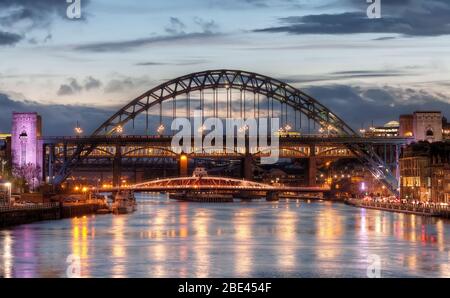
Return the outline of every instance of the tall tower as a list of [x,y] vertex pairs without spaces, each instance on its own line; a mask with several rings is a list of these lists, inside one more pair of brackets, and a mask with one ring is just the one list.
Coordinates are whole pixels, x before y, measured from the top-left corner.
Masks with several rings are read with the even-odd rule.
[[13,168],[17,168],[26,165],[31,164],[42,169],[42,149],[38,144],[38,139],[41,135],[41,117],[36,113],[19,113],[13,112],[11,138],[11,155]]
[[419,111],[413,113],[413,130],[414,136],[416,141],[424,141],[435,142],[442,141],[442,113],[438,111]]

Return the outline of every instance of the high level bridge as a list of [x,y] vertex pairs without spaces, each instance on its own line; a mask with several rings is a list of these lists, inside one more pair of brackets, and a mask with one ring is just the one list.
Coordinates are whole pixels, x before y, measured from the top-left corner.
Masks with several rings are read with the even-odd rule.
[[[325,157],[355,157],[395,194],[398,190],[396,167],[401,146],[409,140],[402,138],[365,138],[358,135],[354,130],[335,114],[318,101],[300,90],[276,79],[254,73],[237,70],[211,70],[186,75],[173,79],[153,88],[132,100],[96,129],[92,135],[84,137],[42,137],[45,155],[44,170],[51,184],[60,185],[75,168],[93,164],[110,163],[114,173],[114,183],[119,183],[121,166],[128,165],[145,164],[148,160],[157,158],[175,160],[179,164],[181,177],[186,175],[186,158],[201,158],[241,159],[246,169],[269,153],[267,147],[261,146],[254,148],[247,146],[241,148],[236,145],[230,150],[226,148],[209,151],[193,147],[188,154],[171,147],[172,136],[168,128],[173,119],[181,117],[193,119],[195,110],[199,111],[202,123],[207,117],[224,118],[279,118],[283,131],[300,132],[299,134],[288,133],[280,136],[278,153],[281,158],[307,158],[309,162],[309,184],[314,187],[315,167],[316,160]],[[244,169],[244,177],[251,180],[251,171]]]

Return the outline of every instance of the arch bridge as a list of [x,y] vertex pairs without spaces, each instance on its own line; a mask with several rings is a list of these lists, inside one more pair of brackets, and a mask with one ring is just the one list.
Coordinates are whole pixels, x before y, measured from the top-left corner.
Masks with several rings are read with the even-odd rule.
[[[142,137],[147,143],[139,149],[149,148],[164,157],[168,155],[172,158],[182,154],[158,143],[162,139],[171,137],[166,128],[173,119],[180,117],[193,119],[193,110],[199,110],[202,122],[208,117],[225,118],[279,118],[282,127],[287,131],[300,133],[294,138],[290,132],[284,142],[290,146],[279,149],[302,154],[299,149],[301,144],[315,145],[314,140],[307,139],[309,135],[320,135],[315,140],[321,145],[320,139],[325,139],[333,146],[326,150],[344,149],[358,160],[394,193],[398,193],[398,181],[392,170],[374,148],[380,144],[399,147],[405,140],[376,140],[361,138],[350,126],[317,100],[291,85],[270,77],[246,71],[221,69],[193,73],[170,80],[153,88],[132,100],[96,129],[90,137],[81,138],[64,141],[60,139],[43,141],[48,145],[48,175],[52,184],[59,185],[68,177],[74,168],[98,155],[114,153],[114,162],[122,160],[123,146],[128,144],[126,134]],[[64,147],[61,162],[55,163],[56,157],[54,153],[55,146]],[[111,150],[106,148],[111,140],[117,149]],[[140,151],[136,150],[128,150],[127,155]],[[310,147],[309,152],[316,152],[316,147]],[[259,148],[256,152],[264,153],[264,148]],[[68,143],[72,150],[67,150]],[[236,151],[243,150],[238,147]]]

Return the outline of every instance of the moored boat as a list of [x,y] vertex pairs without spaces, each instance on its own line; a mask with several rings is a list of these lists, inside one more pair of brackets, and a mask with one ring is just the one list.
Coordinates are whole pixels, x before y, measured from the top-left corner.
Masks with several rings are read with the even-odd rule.
[[116,194],[115,198],[115,202],[113,204],[112,208],[112,212],[115,214],[127,214],[136,211],[137,207],[136,201],[132,192],[127,191],[123,191]]

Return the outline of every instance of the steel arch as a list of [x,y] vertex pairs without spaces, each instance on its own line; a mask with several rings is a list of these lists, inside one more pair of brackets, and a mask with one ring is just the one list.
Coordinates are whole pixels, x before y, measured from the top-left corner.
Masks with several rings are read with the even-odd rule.
[[[136,118],[140,114],[161,103],[166,100],[195,91],[220,88],[230,88],[248,91],[263,95],[277,100],[304,114],[322,127],[331,128],[331,133],[336,135],[351,136],[359,135],[347,124],[330,110],[313,98],[295,87],[270,77],[246,71],[220,69],[222,70],[211,70],[193,73],[179,77],[164,83],[146,92],[127,104],[95,130],[92,136],[110,135],[114,133],[117,128]],[[355,143],[345,144],[370,171],[394,193],[398,195],[398,182],[396,178],[370,145]],[[85,156],[89,155],[95,148],[95,144],[79,146],[75,153],[64,164],[54,182],[58,184],[62,183],[70,173],[71,169]]]
[[272,78],[255,73],[238,70],[211,70],[193,73],[168,81],[144,93],[126,105],[100,126],[92,135],[106,135],[113,134],[119,126],[124,126],[127,122],[156,105],[180,95],[195,91],[220,88],[230,88],[248,91],[263,95],[277,100],[290,106],[296,110],[301,112],[320,125],[326,127],[332,127],[332,131],[337,134],[353,135],[357,135],[355,131],[335,114],[316,100],[295,87]]

